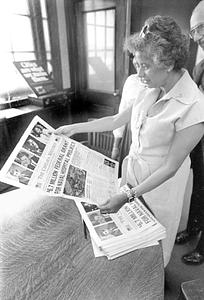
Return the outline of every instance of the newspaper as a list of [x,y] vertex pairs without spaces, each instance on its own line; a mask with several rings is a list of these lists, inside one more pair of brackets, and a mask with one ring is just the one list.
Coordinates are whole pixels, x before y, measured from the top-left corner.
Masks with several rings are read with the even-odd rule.
[[[145,205],[139,199],[135,198],[133,202],[123,205],[117,213],[105,215],[100,213],[98,206],[113,195],[119,192],[118,183],[118,162],[111,159],[99,153],[68,137],[55,135],[52,127],[39,117],[35,116],[24,133],[3,167],[0,172],[0,180],[11,185],[32,190],[40,191],[51,196],[58,196],[74,200],[84,221],[88,227],[92,241],[93,249],[97,256],[106,255],[108,259],[112,259],[139,248],[157,244],[159,240],[165,238],[165,229],[157,220]],[[128,190],[128,186],[123,186],[120,191]]]
[[[115,214],[101,214],[97,206],[86,202],[81,202],[76,204],[87,227],[91,236],[94,253],[96,257],[103,255],[107,256],[109,259],[113,259],[136,249],[142,248],[158,244],[158,241],[166,237],[166,229],[158,221],[144,204],[139,199],[135,198],[133,202],[127,203]],[[127,186],[123,186],[121,190],[127,189]]]
[[40,190],[42,192],[52,196],[59,196],[79,201],[84,201],[97,205],[104,202],[112,195],[118,192],[118,163],[102,154],[90,149],[82,144],[72,139],[65,136],[58,136],[53,133],[53,128],[38,116],[35,116],[22,136],[20,140],[4,165],[0,172],[0,180],[14,186]]

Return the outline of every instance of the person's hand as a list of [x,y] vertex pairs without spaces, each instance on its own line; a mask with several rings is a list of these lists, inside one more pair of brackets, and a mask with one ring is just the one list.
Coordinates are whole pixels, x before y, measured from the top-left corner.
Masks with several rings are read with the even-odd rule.
[[117,213],[120,208],[127,202],[127,197],[125,193],[119,193],[108,199],[105,203],[98,205],[99,208],[101,213],[103,214],[116,213]]
[[54,129],[54,134],[59,135],[65,135],[69,137],[76,133],[76,124],[70,124],[72,125],[68,125],[62,126],[60,127],[55,130]]

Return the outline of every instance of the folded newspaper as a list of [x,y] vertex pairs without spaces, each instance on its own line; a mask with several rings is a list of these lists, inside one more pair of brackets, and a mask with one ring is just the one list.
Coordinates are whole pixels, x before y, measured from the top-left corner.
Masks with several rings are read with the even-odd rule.
[[[165,227],[161,225],[146,206],[136,197],[131,203],[126,203],[116,214],[101,214],[97,206],[95,205],[84,202],[77,202],[76,204],[89,231],[92,241],[93,248],[95,256],[100,256],[105,255],[109,259],[113,259],[137,249],[159,244],[157,242],[166,237],[166,232]],[[119,190],[123,191],[129,188],[124,186]]]
[[4,165],[0,172],[0,180],[11,185],[23,188],[37,189],[51,196],[59,196],[79,201],[84,201],[98,205],[106,200],[112,195],[118,192],[118,162],[115,161],[91,149],[76,141],[65,136],[58,136],[52,133],[54,129],[38,116],[35,116],[24,133],[13,151]]
[[[32,190],[37,190],[51,196],[58,196],[74,200],[89,230],[93,246],[95,252],[108,257],[108,259],[112,259],[139,248],[146,247],[158,243],[159,240],[165,238],[165,229],[139,199],[135,198],[133,202],[124,205],[117,214],[101,215],[98,205],[102,203],[115,194],[119,192],[118,181],[118,162],[111,159],[99,153],[68,137],[55,135],[52,127],[39,117],[35,116],[24,133],[1,170],[0,173],[0,180],[11,185]],[[125,186],[121,189],[126,189],[129,187]]]

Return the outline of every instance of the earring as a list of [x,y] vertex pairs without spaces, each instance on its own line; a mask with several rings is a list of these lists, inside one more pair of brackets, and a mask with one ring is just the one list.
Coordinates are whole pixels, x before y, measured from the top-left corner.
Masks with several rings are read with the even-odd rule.
[[171,72],[173,70],[173,66],[170,66],[167,70],[167,72]]

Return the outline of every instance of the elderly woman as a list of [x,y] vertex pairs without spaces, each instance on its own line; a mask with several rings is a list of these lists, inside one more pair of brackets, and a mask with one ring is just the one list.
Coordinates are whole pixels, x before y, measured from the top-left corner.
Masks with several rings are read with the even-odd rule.
[[79,123],[61,127],[56,130],[57,134],[71,135],[79,132],[104,131],[113,130],[122,126],[131,120],[132,142],[129,154],[124,160],[122,183],[128,183],[133,187],[130,192],[117,194],[99,206],[103,213],[117,212],[126,202],[132,199],[133,195],[138,196],[143,195],[146,202],[160,222],[166,227],[167,236],[163,243],[164,263],[165,267],[169,261],[175,238],[180,218],[184,194],[190,168],[190,161],[189,154],[204,134],[204,106],[203,95],[199,90],[184,67],[188,56],[188,40],[182,33],[180,28],[171,17],[155,16],[147,20],[140,34],[131,35],[126,44],[127,48],[134,56],[134,63],[139,77],[144,86],[131,107],[121,113],[85,123]]

